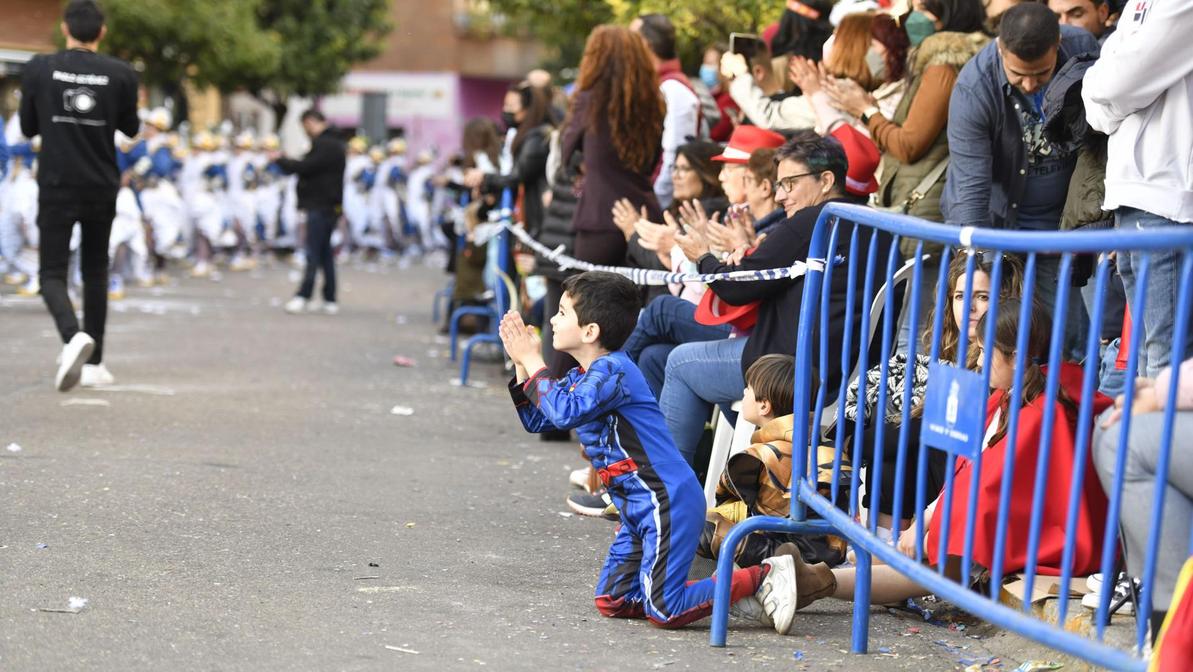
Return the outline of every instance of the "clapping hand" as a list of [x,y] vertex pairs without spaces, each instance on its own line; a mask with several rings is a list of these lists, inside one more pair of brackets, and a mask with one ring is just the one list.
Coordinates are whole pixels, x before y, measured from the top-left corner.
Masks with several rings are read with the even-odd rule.
[[707,233],[709,219],[701,203],[695,199],[680,203],[678,210],[680,221],[685,229],[699,232],[703,234]]
[[838,79],[830,77],[823,82],[823,89],[830,99],[833,106],[855,117],[859,117],[868,107],[877,106],[877,100],[854,81],[849,79]]
[[684,255],[689,261],[696,262],[704,255],[710,253],[710,246],[705,233],[692,229],[688,229],[683,232],[677,232],[675,235],[675,242],[680,248]]
[[641,218],[635,225],[635,230],[639,236],[639,243],[644,249],[656,252],[661,257],[668,256],[675,243],[675,235],[678,231],[679,227],[669,213],[664,213],[666,224],[656,224]]
[[520,314],[514,310],[510,310],[502,319],[499,325],[499,334],[506,352],[517,368],[519,380],[524,380],[531,372],[540,370],[544,365],[541,353],[542,344],[541,339],[535,330],[524,323]]
[[727,212],[725,224],[721,224],[714,219],[710,221],[708,229],[708,236],[713,247],[727,251],[734,251],[741,247],[752,247],[755,243],[754,219],[747,208],[734,206]]
[[792,83],[799,87],[805,96],[810,96],[821,89],[825,73],[818,64],[803,56],[793,56],[790,60],[788,66],[788,76]]
[[612,208],[613,221],[615,225],[623,234],[627,240],[635,233],[635,226],[639,220],[647,220],[647,211],[644,205],[640,211],[635,209],[633,205],[628,199],[622,198],[615,202]]

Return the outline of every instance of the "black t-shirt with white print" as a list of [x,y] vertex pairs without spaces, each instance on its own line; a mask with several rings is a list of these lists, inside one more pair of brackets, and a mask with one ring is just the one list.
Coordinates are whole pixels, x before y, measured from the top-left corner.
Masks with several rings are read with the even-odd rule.
[[73,199],[89,201],[114,200],[119,187],[120,178],[116,161],[115,134],[118,130],[131,137],[137,134],[140,122],[137,113],[138,81],[134,70],[123,61],[83,49],[68,49],[54,54],[34,56],[23,71],[20,112],[22,133],[31,138],[40,134],[42,142],[38,160],[38,180],[41,200]]

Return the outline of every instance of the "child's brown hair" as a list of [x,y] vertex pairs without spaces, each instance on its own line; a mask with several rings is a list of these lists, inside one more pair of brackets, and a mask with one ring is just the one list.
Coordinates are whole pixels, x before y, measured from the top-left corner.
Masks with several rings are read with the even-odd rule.
[[792,413],[794,401],[794,358],[789,355],[770,354],[759,357],[747,370],[745,376],[746,384],[753,390],[755,401],[768,401],[771,407],[771,414],[777,418]]

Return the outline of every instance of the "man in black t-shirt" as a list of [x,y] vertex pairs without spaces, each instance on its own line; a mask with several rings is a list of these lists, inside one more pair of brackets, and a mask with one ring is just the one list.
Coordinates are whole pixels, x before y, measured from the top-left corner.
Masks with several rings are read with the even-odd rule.
[[[108,247],[120,178],[113,139],[117,130],[134,137],[140,128],[137,113],[137,77],[128,63],[95,53],[106,32],[103,13],[93,0],[72,0],[66,7],[61,29],[66,39],[66,49],[55,54],[34,56],[23,73],[20,113],[21,130],[27,137],[42,136],[38,175],[39,190],[40,272],[41,294],[65,344],[55,381],[57,389],[65,392],[80,382],[98,384],[113,381],[102,362],[109,264]],[[82,229],[81,268],[83,283],[84,324],[81,330],[67,291],[70,234],[76,221]]]

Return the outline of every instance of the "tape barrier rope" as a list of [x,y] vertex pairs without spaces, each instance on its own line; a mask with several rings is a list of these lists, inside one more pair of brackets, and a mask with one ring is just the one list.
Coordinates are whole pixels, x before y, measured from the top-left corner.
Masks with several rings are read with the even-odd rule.
[[693,282],[708,283],[724,281],[746,282],[785,279],[802,277],[809,269],[818,270],[823,269],[823,261],[810,259],[806,262],[796,262],[791,267],[761,270],[746,270],[712,274],[682,273],[661,270],[599,265],[579,260],[562,253],[561,247],[553,250],[532,238],[523,228],[500,221],[500,226],[514,235],[520,242],[538,255],[558,265],[562,270],[601,271],[616,273],[626,277],[638,285],[663,285]]

